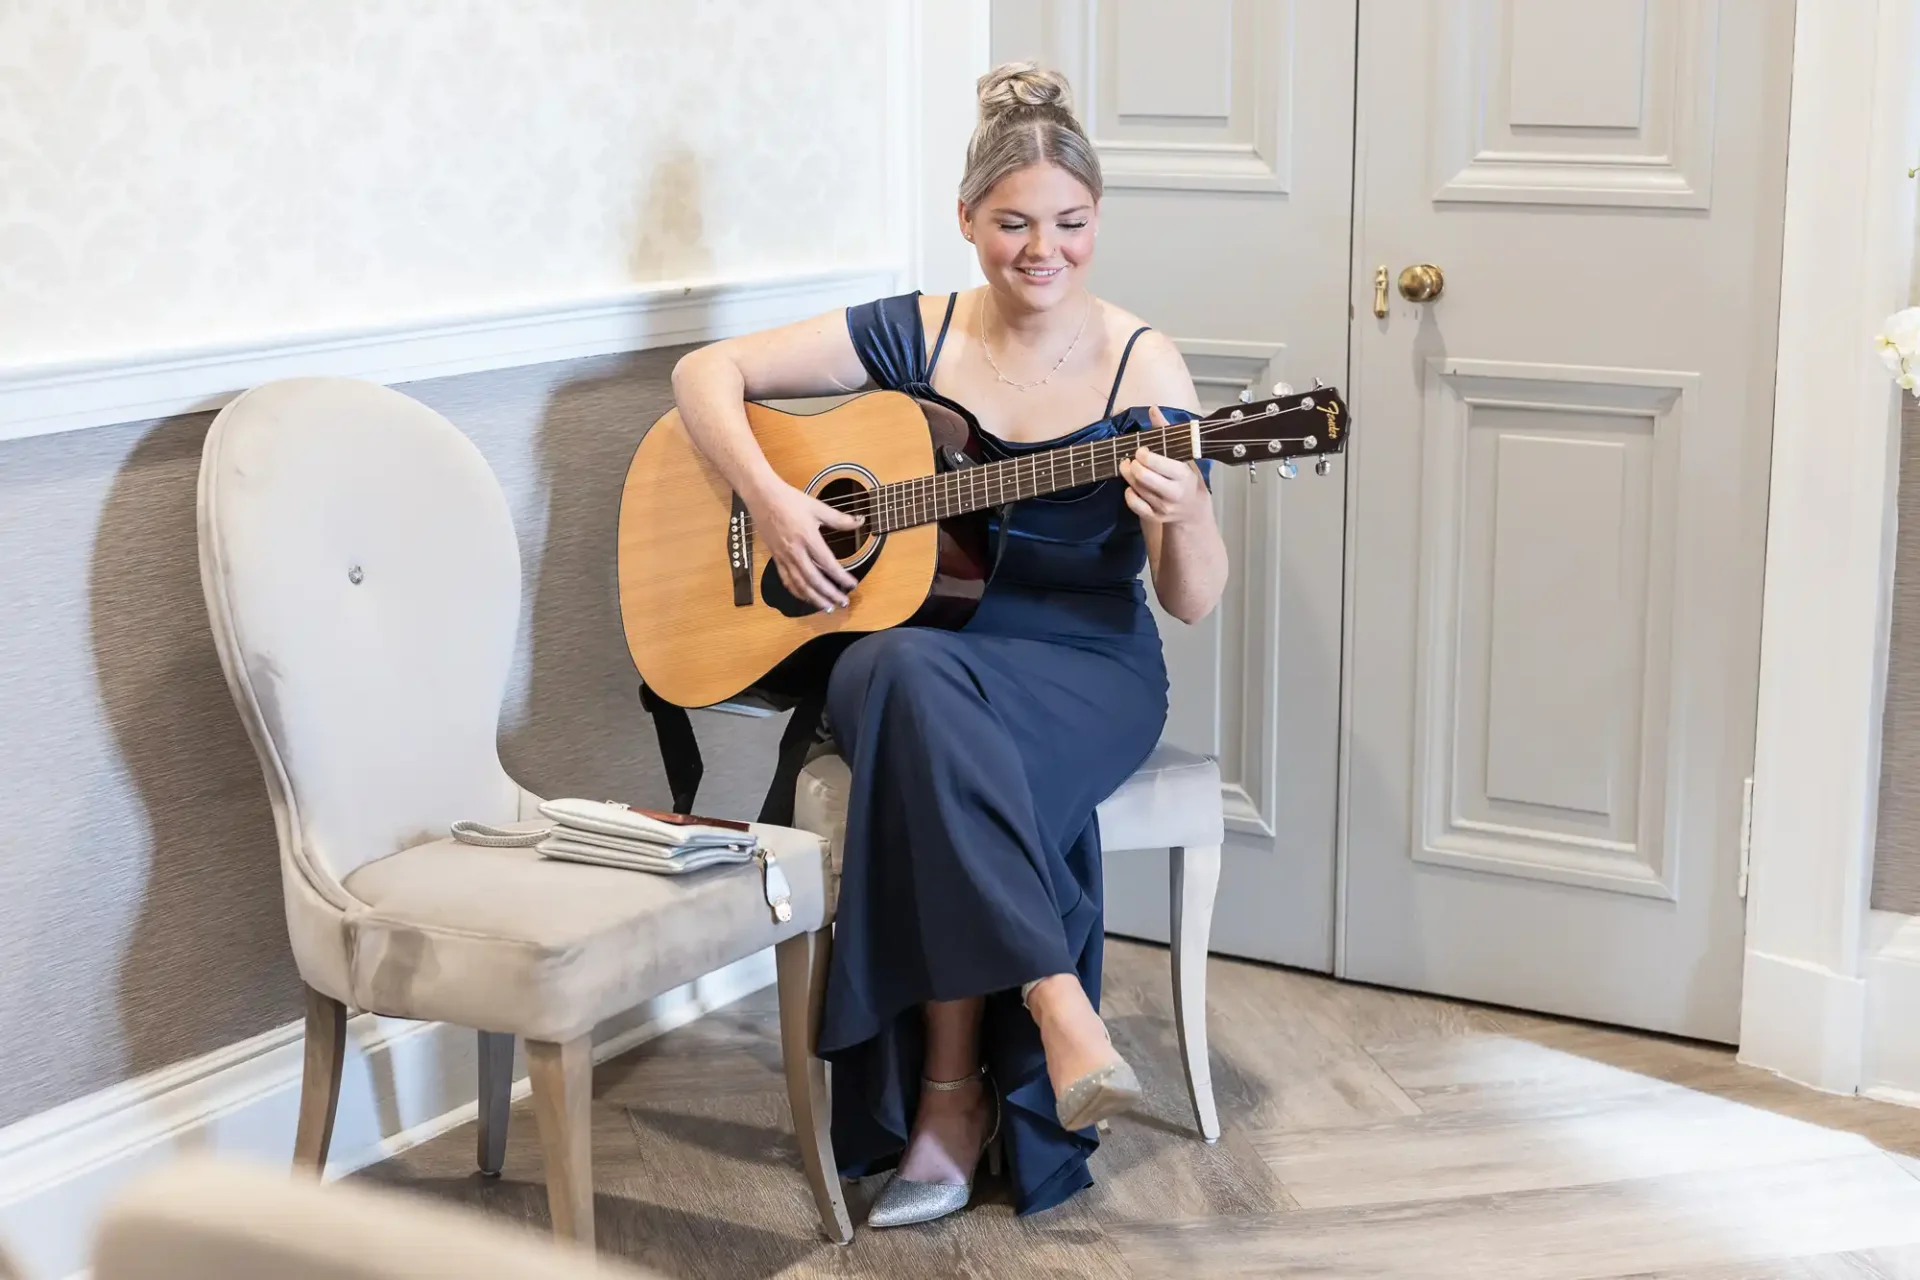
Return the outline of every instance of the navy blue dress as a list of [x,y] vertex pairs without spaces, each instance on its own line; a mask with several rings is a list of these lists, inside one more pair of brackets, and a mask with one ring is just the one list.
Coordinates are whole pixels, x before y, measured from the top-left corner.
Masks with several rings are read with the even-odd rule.
[[[1061,1128],[1036,1026],[1018,998],[1025,981],[1073,971],[1098,1007],[1103,943],[1102,875],[1095,807],[1145,761],[1165,725],[1168,685],[1159,637],[1140,577],[1147,559],[1143,532],[1116,479],[1014,504],[995,575],[972,621],[960,631],[902,627],[862,637],[840,655],[829,679],[826,721],[853,775],[841,886],[819,1052],[833,1064],[833,1138],[844,1175],[858,1177],[896,1167],[916,1114],[922,1069],[924,1001],[984,996],[983,1057],[1000,1100],[1017,1210],[1024,1215],[1054,1206],[1092,1183],[1086,1162],[1098,1144],[1094,1128],[1073,1132]],[[916,293],[848,308],[849,334],[875,384],[936,400],[930,381],[947,325],[929,355]],[[1064,437],[1028,446],[980,433],[992,461],[1037,448],[1101,439],[1151,425],[1143,408],[1114,413],[1111,393],[1105,417]],[[1192,416],[1164,408],[1169,422]]]

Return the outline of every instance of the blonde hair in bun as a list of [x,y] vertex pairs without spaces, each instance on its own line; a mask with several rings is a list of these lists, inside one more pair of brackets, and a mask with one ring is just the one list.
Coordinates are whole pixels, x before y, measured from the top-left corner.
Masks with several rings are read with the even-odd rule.
[[970,211],[1005,175],[1036,163],[1052,163],[1078,179],[1097,200],[1104,189],[1096,152],[1072,110],[1070,84],[1060,73],[1029,62],[1009,62],[994,68],[977,80],[979,120],[968,147],[966,167],[959,190],[960,200]]
[[1017,107],[1057,107],[1071,113],[1071,93],[1069,84],[1059,72],[1041,69],[1031,62],[1013,62],[1003,64],[984,75],[977,82],[980,117],[985,120],[1002,111]]

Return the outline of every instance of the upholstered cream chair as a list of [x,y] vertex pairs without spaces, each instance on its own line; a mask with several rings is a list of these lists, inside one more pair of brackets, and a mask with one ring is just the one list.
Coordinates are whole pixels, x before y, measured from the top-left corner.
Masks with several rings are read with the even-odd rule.
[[505,497],[476,447],[440,415],[395,390],[348,379],[307,378],[273,382],[243,394],[218,415],[204,444],[198,502],[201,573],[213,634],[231,691],[261,763],[276,824],[293,958],[307,988],[306,1055],[295,1163],[314,1172],[324,1167],[340,1084],[347,1008],[471,1027],[479,1031],[479,1168],[497,1174],[504,1154],[514,1036],[524,1037],[555,1233],[586,1242],[594,1239],[589,1127],[592,1029],[604,1019],[771,945],[776,949],[783,1051],[803,1162],[829,1239],[852,1235],[829,1142],[824,1066],[810,1051],[826,960],[826,883],[820,840],[791,828],[758,827],[791,882],[793,918],[776,924],[754,866],[672,878],[545,860],[529,849],[477,847],[446,838],[457,819],[497,824],[537,818],[536,800],[504,772],[495,738],[521,607],[521,563]]
[[114,1200],[95,1235],[91,1280],[442,1280],[666,1280],[658,1273],[597,1258],[575,1244],[554,1241],[466,1209],[439,1204],[411,1194],[338,1183],[323,1187],[249,1164],[194,1156],[147,1174]]
[[[1131,852],[1167,848],[1170,852],[1171,912],[1170,928],[1172,983],[1176,1031],[1197,1127],[1207,1143],[1217,1142],[1220,1132],[1208,1060],[1205,983],[1211,921],[1220,872],[1224,822],[1220,776],[1216,760],[1162,742],[1138,771],[1097,809],[1103,860]],[[795,795],[794,824],[827,837],[830,866],[838,870],[851,777],[845,760],[830,749],[816,749],[800,773]]]

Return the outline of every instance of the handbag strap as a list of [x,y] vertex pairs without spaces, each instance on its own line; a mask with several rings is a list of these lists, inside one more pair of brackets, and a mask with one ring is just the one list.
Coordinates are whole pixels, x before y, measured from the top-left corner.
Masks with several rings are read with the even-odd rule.
[[451,823],[451,833],[459,842],[490,847],[534,847],[553,833],[551,826],[529,830],[510,830],[481,823],[463,820]]

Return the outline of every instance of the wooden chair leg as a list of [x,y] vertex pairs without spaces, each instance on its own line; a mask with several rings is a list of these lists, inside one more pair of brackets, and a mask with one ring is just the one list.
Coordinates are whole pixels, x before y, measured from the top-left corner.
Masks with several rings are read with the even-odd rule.
[[1211,1080],[1207,1035],[1206,972],[1211,923],[1221,868],[1221,846],[1170,849],[1172,987],[1176,1028],[1186,1077],[1197,1123],[1204,1140],[1210,1144],[1219,1140],[1220,1128]]
[[824,1234],[837,1245],[851,1242],[852,1230],[830,1137],[830,1110],[825,1063],[816,1056],[817,1028],[824,997],[831,943],[828,929],[799,934],[776,945],[777,986],[782,1047],[789,1101],[806,1175],[816,1202]]
[[487,1177],[498,1177],[503,1166],[510,1115],[515,1037],[510,1033],[494,1033],[482,1031],[477,1033],[478,1047],[478,1135],[476,1160],[480,1172]]
[[555,1236],[592,1247],[595,1241],[591,1146],[591,1101],[592,1061],[590,1036],[583,1035],[561,1043],[528,1040],[526,1046],[535,1115],[546,1163],[549,1205]]
[[306,991],[303,1077],[295,1143],[294,1170],[316,1178],[323,1174],[331,1142],[342,1078],[347,1014],[345,1005],[309,986]]

